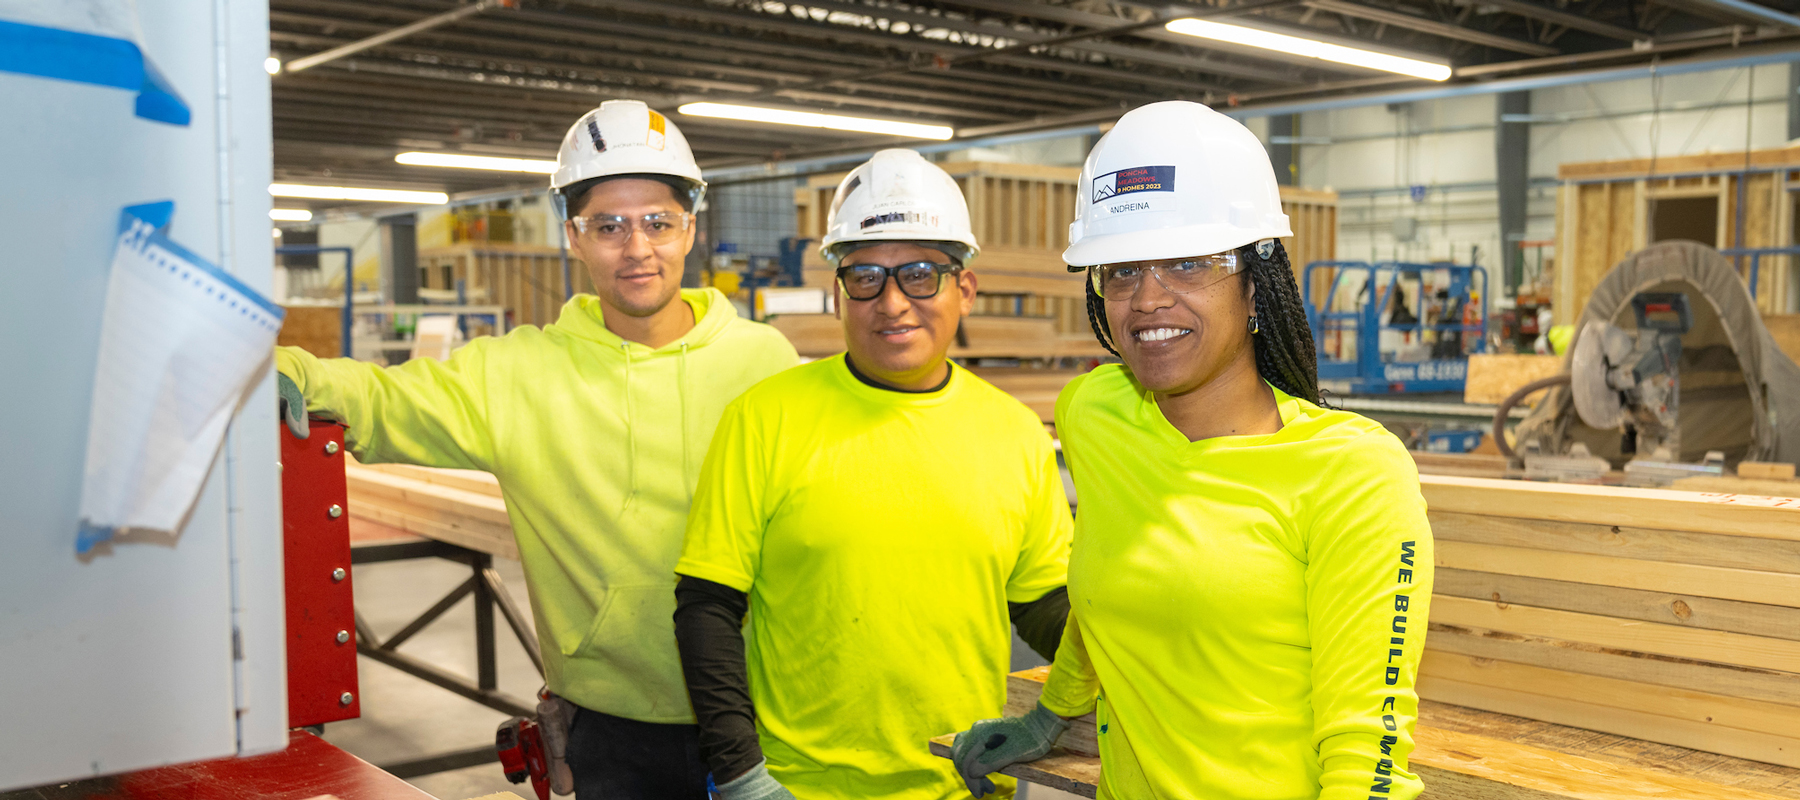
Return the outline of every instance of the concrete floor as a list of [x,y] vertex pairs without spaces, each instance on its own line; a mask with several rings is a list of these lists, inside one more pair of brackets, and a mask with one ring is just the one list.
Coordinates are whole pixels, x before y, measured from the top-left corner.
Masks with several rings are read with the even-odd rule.
[[[495,729],[507,716],[367,658],[359,658],[362,718],[328,725],[323,738],[351,753],[378,765],[493,744]],[[470,576],[467,567],[449,561],[429,559],[356,566],[353,577],[358,610],[379,637],[391,635]],[[466,598],[399,649],[468,678],[475,674],[473,600]],[[506,781],[497,762],[413,778],[409,782],[442,800],[463,800],[503,791],[531,798],[530,785],[514,786]],[[533,698],[543,682],[523,650],[497,615],[499,687],[522,700]],[[519,562],[497,559],[495,564],[520,608],[530,614]],[[1016,639],[1012,668],[1021,670],[1044,662]],[[1061,800],[1075,795],[1041,787],[1023,788],[1018,797],[1033,800]]]

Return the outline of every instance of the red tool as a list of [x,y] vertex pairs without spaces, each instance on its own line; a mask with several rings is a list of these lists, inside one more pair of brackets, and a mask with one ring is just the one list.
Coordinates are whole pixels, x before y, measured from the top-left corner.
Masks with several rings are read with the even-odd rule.
[[540,728],[535,721],[520,717],[514,717],[500,724],[496,732],[496,749],[507,778],[513,784],[523,783],[528,777],[539,800],[550,800],[549,768]]

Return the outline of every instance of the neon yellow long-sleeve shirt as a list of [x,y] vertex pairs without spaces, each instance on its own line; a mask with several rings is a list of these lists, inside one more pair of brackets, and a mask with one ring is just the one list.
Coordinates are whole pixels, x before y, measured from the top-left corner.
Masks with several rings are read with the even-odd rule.
[[781,334],[768,326],[743,320],[715,289],[683,292],[697,325],[680,340],[655,350],[622,339],[605,328],[599,298],[583,294],[570,299],[553,325],[519,328],[502,338],[476,338],[443,362],[418,358],[388,369],[348,359],[321,360],[297,348],[278,348],[277,368],[297,383],[310,409],[343,421],[349,446],[359,460],[485,470],[497,476],[519,548],[551,690],[585,708],[650,723],[693,722],[673,636],[675,564],[681,552],[686,517],[702,462],[724,408],[749,386],[798,362],[795,350]]
[[1407,766],[1418,705],[1414,685],[1426,631],[1434,551],[1415,466],[1399,441],[1371,420],[1275,393],[1284,428],[1268,436],[1232,436],[1189,442],[1123,367],[1107,365],[1070,383],[1059,397],[1055,419],[1080,500],[1068,578],[1072,613],[1042,700],[1051,711],[1070,717],[1098,709],[1103,772],[1100,798],[1311,800],[1411,799],[1423,786]]

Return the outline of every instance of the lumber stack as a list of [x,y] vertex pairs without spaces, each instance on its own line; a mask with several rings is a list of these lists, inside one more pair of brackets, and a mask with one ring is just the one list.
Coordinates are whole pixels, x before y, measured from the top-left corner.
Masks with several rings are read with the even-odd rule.
[[1418,691],[1422,698],[1773,764],[1800,766],[1800,499],[1428,476],[1421,478],[1436,542],[1436,588]]
[[[1775,800],[1773,795],[1721,785],[1690,775],[1600,760],[1583,755],[1434,726],[1423,720],[1416,727],[1409,765],[1427,785],[1421,800],[1639,800],[1643,798],[1706,798],[1720,800]],[[1085,797],[1095,798],[1101,771],[1096,730],[1092,714],[1079,720],[1057,740],[1057,748],[1045,759],[1004,769],[1002,773]],[[1006,715],[1026,714],[1036,703],[1049,670],[1048,666],[1010,674]],[[932,753],[947,758],[955,734],[936,736],[929,743]]]
[[518,550],[496,479],[489,473],[391,464],[365,465],[352,461],[345,463],[348,492],[347,512],[354,518],[362,518],[418,535],[517,561]]
[[[1464,402],[1472,404],[1497,405],[1518,389],[1532,382],[1559,374],[1562,370],[1562,357],[1552,355],[1519,354],[1470,354],[1468,361],[1464,392]],[[1525,399],[1524,405],[1534,406],[1543,396],[1540,391]]]

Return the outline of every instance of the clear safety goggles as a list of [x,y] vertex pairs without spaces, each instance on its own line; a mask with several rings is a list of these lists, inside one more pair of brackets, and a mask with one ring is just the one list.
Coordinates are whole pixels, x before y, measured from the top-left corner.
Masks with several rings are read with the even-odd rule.
[[693,218],[691,214],[665,212],[646,215],[635,220],[629,217],[614,215],[594,215],[582,217],[575,217],[570,220],[579,236],[612,246],[622,246],[629,240],[634,229],[641,233],[650,245],[661,245],[673,242],[687,230]]
[[1238,254],[1234,251],[1203,256],[1105,264],[1089,268],[1088,272],[1094,289],[1101,298],[1124,299],[1136,292],[1146,273],[1151,274],[1164,289],[1175,294],[1185,294],[1205,288],[1241,271]]

